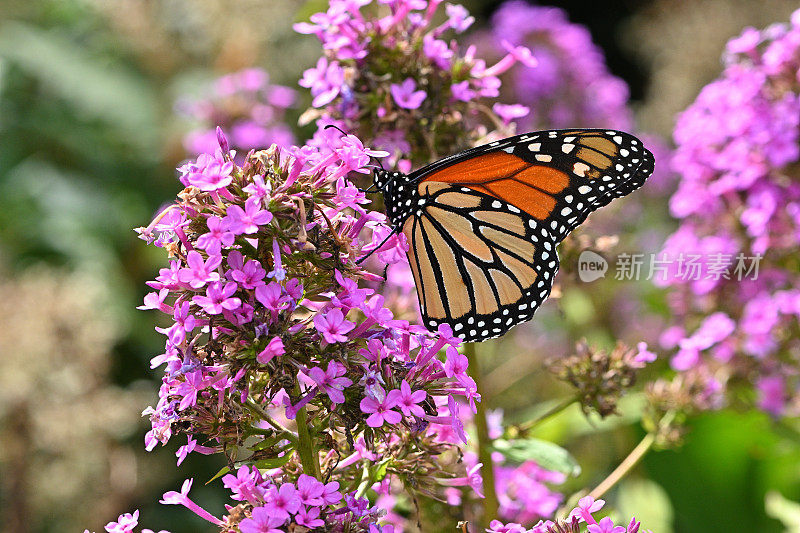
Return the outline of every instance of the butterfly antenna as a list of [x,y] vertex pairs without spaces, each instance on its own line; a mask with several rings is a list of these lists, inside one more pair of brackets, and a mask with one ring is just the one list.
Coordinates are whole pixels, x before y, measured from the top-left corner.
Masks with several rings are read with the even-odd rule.
[[348,133],[343,130],[339,127],[333,124],[329,124],[324,127],[324,129],[328,129],[333,128],[337,130],[343,134],[344,136],[349,135]]
[[357,188],[359,187],[356,188],[359,192],[367,194],[367,193],[371,193],[374,186],[374,184],[373,182],[367,189]]
[[[339,127],[333,124],[330,124],[323,127],[323,129],[328,129],[333,128],[337,130],[345,136],[350,135]],[[370,192],[374,186],[373,182],[367,189],[357,188],[358,191],[366,194]],[[381,161],[373,156],[369,156],[373,159],[375,159],[382,170],[385,170],[383,166]]]

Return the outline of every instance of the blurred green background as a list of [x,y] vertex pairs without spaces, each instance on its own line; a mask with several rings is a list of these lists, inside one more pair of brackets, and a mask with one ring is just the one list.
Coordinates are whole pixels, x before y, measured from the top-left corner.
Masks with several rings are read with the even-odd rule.
[[[180,140],[189,127],[177,119],[173,107],[178,96],[204,93],[213,77],[256,65],[267,69],[273,82],[293,86],[320,53],[315,39],[293,34],[291,24],[324,7],[324,3],[275,0],[1,0],[0,5],[0,383],[0,532],[98,531],[119,514],[139,507],[143,526],[180,532],[215,530],[185,510],[157,505],[160,495],[194,476],[194,499],[216,513],[227,502],[219,484],[203,485],[221,466],[213,460],[193,456],[177,469],[174,464],[179,438],[149,454],[142,449],[146,422],[138,414],[155,399],[158,373],[148,369],[149,358],[163,350],[163,341],[153,329],[153,315],[135,311],[163,260],[159,251],[138,241],[132,228],[147,224],[160,205],[171,200],[179,189],[174,169],[185,157]],[[770,489],[790,500],[800,499],[800,450],[797,433],[788,426],[776,426],[764,414],[723,412],[694,419],[683,449],[650,454],[639,469],[608,497],[623,516],[635,515],[656,532],[781,531],[788,527],[766,514],[765,498]],[[759,27],[787,18],[798,2],[773,0],[631,1],[612,2],[576,1],[549,2],[565,9],[573,21],[587,25],[606,54],[611,71],[629,82],[639,125],[668,139],[675,115],[720,71],[719,58],[725,42],[747,25]],[[595,484],[641,437],[635,396],[622,409],[628,416],[597,423],[586,422],[577,410],[544,426],[541,435],[569,446],[585,470],[571,488]],[[487,400],[513,420],[521,420],[530,402],[548,397],[530,386],[541,367],[541,360],[525,361],[526,338],[507,345],[515,359],[488,354]],[[604,310],[587,295],[573,294],[562,301],[562,316],[544,320],[536,332],[592,331],[608,317],[586,318]],[[483,24],[500,2],[471,0],[463,2]],[[769,508],[794,517],[797,510],[774,494]],[[671,228],[664,209],[655,225]],[[663,296],[651,290],[652,307],[658,308]]]

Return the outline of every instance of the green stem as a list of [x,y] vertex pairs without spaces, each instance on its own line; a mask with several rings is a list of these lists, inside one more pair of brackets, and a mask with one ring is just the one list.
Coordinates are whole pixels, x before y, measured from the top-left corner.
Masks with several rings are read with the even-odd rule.
[[298,436],[291,431],[274,420],[263,408],[250,398],[248,398],[245,405],[252,411],[258,415],[261,419],[265,421],[276,430],[277,430],[279,434],[294,443],[297,443]]
[[482,397],[481,401],[477,403],[477,411],[475,419],[477,437],[478,461],[483,464],[481,471],[483,482],[483,492],[485,497],[482,501],[481,529],[487,528],[490,521],[497,518],[499,505],[496,490],[492,457],[493,445],[489,434],[486,413],[486,400],[482,394],[481,371],[479,362],[476,353],[475,343],[466,343],[464,347],[464,353],[467,357],[469,362],[469,374],[475,382],[478,392]]
[[297,451],[305,473],[314,477],[320,480],[320,468],[318,454],[314,446],[312,438],[310,434],[307,417],[306,408],[304,407],[297,412],[296,419],[298,434]]
[[656,437],[655,433],[648,433],[620,464],[617,468],[590,492],[589,495],[596,499],[600,498],[604,494],[623,478],[644,456],[651,448],[655,441]]
[[594,498],[598,499],[615,485],[629,472],[634,468],[654,445],[659,434],[667,430],[674,420],[676,413],[673,411],[668,411],[660,420],[657,428],[647,434],[618,466],[599,484],[588,494]]
[[520,437],[524,437],[537,426],[550,418],[563,411],[577,401],[577,397],[568,397],[532,420],[518,425],[514,428]]

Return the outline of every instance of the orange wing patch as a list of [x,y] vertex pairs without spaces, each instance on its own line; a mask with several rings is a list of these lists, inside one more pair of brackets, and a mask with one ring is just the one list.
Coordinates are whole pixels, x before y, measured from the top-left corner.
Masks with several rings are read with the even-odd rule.
[[509,153],[500,151],[479,156],[457,163],[435,172],[425,178],[419,185],[421,193],[429,192],[431,185],[424,182],[438,182],[461,185],[496,198],[520,209],[537,219],[542,220],[549,216],[557,202],[552,195],[560,193],[569,185],[569,178],[567,174],[551,167],[535,165]]

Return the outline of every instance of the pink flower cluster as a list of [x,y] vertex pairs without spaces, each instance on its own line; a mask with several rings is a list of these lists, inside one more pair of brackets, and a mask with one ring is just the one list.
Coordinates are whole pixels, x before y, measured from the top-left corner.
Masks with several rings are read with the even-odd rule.
[[[680,116],[674,133],[677,146],[673,166],[682,179],[670,202],[671,213],[681,221],[681,227],[667,240],[661,257],[674,265],[663,284],[672,287],[671,306],[681,321],[662,335],[662,347],[676,350],[672,363],[676,369],[708,376],[710,389],[722,390],[726,383],[749,382],[757,387],[759,407],[776,416],[800,412],[800,382],[795,374],[798,337],[790,333],[800,325],[800,276],[793,259],[800,241],[800,188],[797,171],[800,147],[800,10],[789,24],[775,25],[761,32],[751,27],[727,44],[726,67],[721,77],[704,88],[694,103]],[[679,271],[688,269],[694,257],[698,273],[687,280]]]
[[[491,132],[485,125],[500,123],[498,116],[524,116],[529,110],[523,106],[499,106],[492,118],[485,113],[499,95],[501,83],[499,76],[517,63],[534,68],[537,63],[527,48],[503,42],[505,55],[491,66],[477,56],[475,45],[462,52],[456,42],[446,36],[463,32],[475,21],[463,6],[450,4],[445,5],[445,20],[437,26],[433,23],[442,0],[402,0],[380,1],[375,6],[371,0],[332,0],[326,12],[312,15],[310,22],[295,24],[296,32],[318,36],[324,52],[315,67],[306,71],[299,85],[309,88],[313,97],[313,109],[307,113],[308,119],[316,119],[319,126],[333,124],[371,140],[377,146],[391,152],[394,161],[400,158],[401,167],[407,170],[411,163],[429,162],[431,146],[444,153],[454,153]],[[324,134],[319,132],[314,142],[324,146]],[[464,128],[464,119],[476,127]]]
[[[336,524],[346,519],[366,531],[379,516],[358,498],[342,509],[334,505],[343,495],[318,496],[317,467],[334,479],[325,490],[334,488],[337,479],[349,479],[378,456],[392,458],[392,473],[418,468],[418,459],[406,459],[415,448],[432,456],[467,440],[455,400],[457,395],[473,407],[479,399],[474,381],[467,374],[466,358],[457,351],[461,341],[444,325],[435,334],[394,317],[380,294],[358,283],[379,278],[357,266],[354,260],[375,247],[380,231],[363,241],[361,235],[384,221],[384,215],[362,209],[367,200],[346,178],[350,171],[364,172],[363,164],[386,153],[368,149],[352,135],[334,139],[324,152],[308,147],[251,152],[237,165],[222,132],[217,130],[221,149],[181,166],[179,179],[187,188],[148,227],[139,229],[141,238],[167,250],[171,259],[154,280],[141,308],[160,310],[170,323],[156,329],[165,336],[165,351],[151,360],[152,367],[166,366],[157,405],[144,411],[153,424],[145,439],[148,451],[168,441],[176,430],[186,434],[189,442],[178,450],[179,465],[189,453],[220,453],[246,436],[258,437],[247,465],[265,456],[292,465],[303,474],[263,477],[249,467],[223,479],[238,501],[247,502],[249,516],[240,523],[241,531],[279,531],[288,524],[309,527]],[[440,481],[457,475],[431,462],[428,480],[418,479],[419,486],[439,491]],[[404,256],[405,242],[397,239],[381,250],[398,258]],[[168,503],[182,503],[211,522],[221,520],[175,496]],[[405,435],[415,435],[402,453],[397,443]],[[337,451],[351,447],[352,454],[342,459]],[[301,446],[311,447],[310,458],[302,456]]]
[[295,136],[284,120],[286,110],[295,104],[296,93],[293,89],[280,85],[271,84],[267,72],[258,68],[250,68],[214,79],[210,92],[206,97],[199,99],[186,97],[177,102],[176,109],[179,114],[192,121],[193,130],[186,135],[183,142],[186,151],[195,155],[215,152],[217,144],[215,127],[221,126],[229,136],[232,148],[244,151],[268,146],[274,143],[283,147],[295,145]]
[[641,523],[635,517],[630,520],[626,526],[616,525],[610,517],[605,517],[598,521],[593,515],[602,509],[605,504],[604,500],[596,500],[589,495],[580,499],[577,506],[569,514],[566,520],[555,522],[548,520],[538,522],[531,530],[518,523],[509,523],[505,524],[497,520],[491,521],[490,528],[485,531],[489,533],[557,533],[567,531],[578,531],[581,524],[585,524],[587,533],[640,533],[649,533],[649,530],[641,530]]
[[492,16],[491,29],[477,35],[474,40],[482,52],[501,54],[510,47],[528,46],[537,64],[536,68],[513,68],[503,78],[502,96],[515,104],[496,111],[507,120],[514,120],[523,131],[574,126],[631,129],[633,116],[628,106],[629,91],[626,83],[609,72],[601,49],[592,42],[591,34],[586,27],[570,22],[565,11],[555,7],[534,5],[523,0],[511,0],[502,4]]

